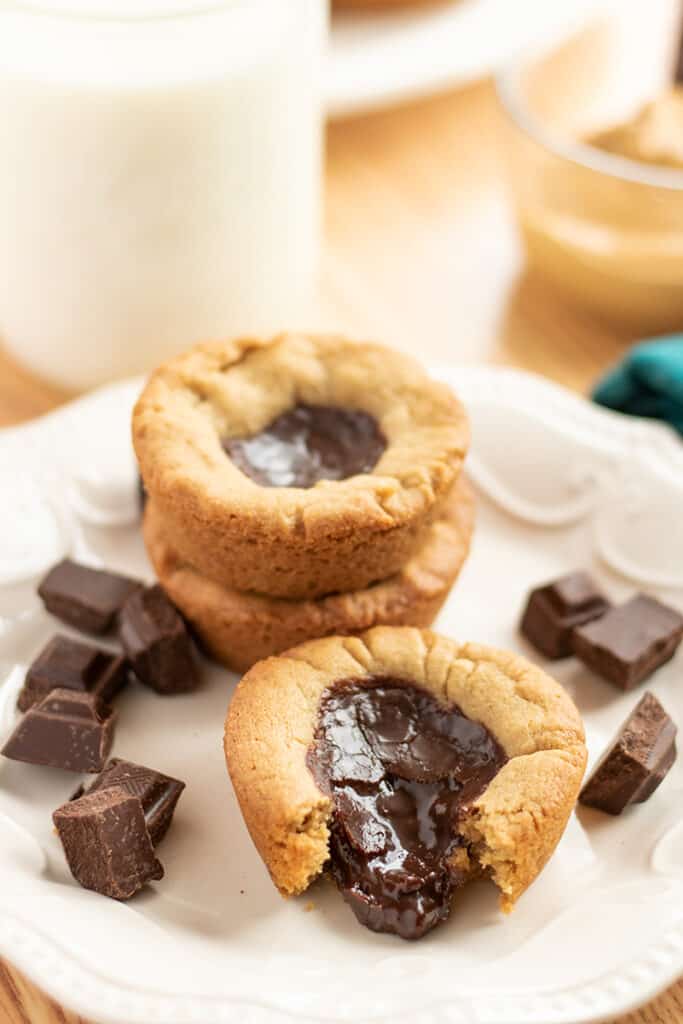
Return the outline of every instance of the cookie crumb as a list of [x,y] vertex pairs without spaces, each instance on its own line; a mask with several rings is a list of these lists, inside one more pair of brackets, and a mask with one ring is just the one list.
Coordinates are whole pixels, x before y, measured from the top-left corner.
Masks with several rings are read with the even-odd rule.
[[304,912],[309,913],[316,909],[316,903],[313,901],[308,901],[304,907]]

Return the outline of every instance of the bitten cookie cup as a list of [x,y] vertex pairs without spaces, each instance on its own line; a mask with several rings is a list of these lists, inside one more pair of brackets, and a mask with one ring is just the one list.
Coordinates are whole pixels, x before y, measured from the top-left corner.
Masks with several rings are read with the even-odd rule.
[[209,653],[228,668],[242,672],[260,660],[310,639],[332,635],[357,633],[377,625],[430,626],[436,617],[468,556],[474,528],[475,504],[473,492],[464,477],[460,477],[447,501],[442,518],[430,527],[424,544],[401,571],[389,579],[362,590],[312,600],[296,601],[268,597],[231,590],[209,580],[184,563],[165,538],[163,521],[153,501],[148,502],[144,522],[144,534],[147,550],[159,580],[171,600],[192,625]]
[[285,896],[300,894],[328,867],[330,831],[334,809],[332,799],[319,788],[308,766],[307,753],[315,739],[320,702],[340,680],[371,686],[377,678],[389,677],[428,691],[445,707],[457,706],[466,717],[488,729],[508,759],[476,800],[459,817],[456,825],[467,855],[457,857],[458,868],[473,877],[488,874],[500,890],[502,908],[508,912],[545,865],[560,840],[577,797],[587,761],[582,721],[570,698],[554,680],[526,660],[511,653],[475,644],[459,644],[425,629],[378,627],[357,637],[318,639],[255,665],[239,682],[226,719],[225,749],[228,768],[248,830],[278,889]]
[[[353,343],[337,337],[288,334],[266,341],[247,339],[198,347],[154,372],[135,408],[132,435],[146,489],[164,525],[165,536],[179,556],[203,575],[228,588],[296,599],[319,597],[331,593],[358,590],[397,573],[424,542],[430,526],[443,515],[444,504],[460,472],[469,441],[468,422],[462,406],[447,387],[429,379],[414,360],[377,345]],[[360,411],[374,418],[387,444],[373,470],[343,479],[320,480],[311,487],[261,486],[239,469],[225,451],[226,441],[258,435],[279,416],[301,405]]]

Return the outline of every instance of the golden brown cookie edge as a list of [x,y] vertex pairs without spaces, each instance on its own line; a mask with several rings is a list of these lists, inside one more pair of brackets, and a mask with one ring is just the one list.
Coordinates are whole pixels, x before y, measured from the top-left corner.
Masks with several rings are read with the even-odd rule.
[[[297,599],[362,588],[396,573],[421,544],[460,471],[469,442],[469,426],[463,407],[447,386],[430,378],[412,358],[383,347],[330,335],[289,335],[263,341],[248,339],[197,347],[157,369],[148,382],[133,413],[133,440],[145,486],[163,516],[167,535],[187,562],[224,586]],[[237,417],[241,402],[248,410],[250,399],[230,378],[229,370],[245,374],[254,363],[252,392],[259,373],[270,385],[257,393],[273,402],[272,388],[281,387],[278,411],[298,400],[325,400],[326,390],[341,388],[350,407],[362,408],[376,416],[389,443],[374,472],[337,482],[323,482],[310,489],[260,487],[242,474],[223,451],[213,409],[216,404]],[[270,359],[278,365],[274,382],[265,377]]]
[[362,632],[377,625],[409,625],[423,627],[431,625],[446,599],[468,556],[474,528],[475,506],[474,494],[468,482],[461,476],[448,499],[443,518],[430,527],[425,543],[401,571],[389,579],[363,590],[306,601],[293,601],[231,590],[209,580],[184,563],[165,539],[162,522],[152,499],[148,502],[144,517],[143,534],[149,556],[160,583],[172,601],[192,625],[210,654],[229,669],[243,672],[259,661],[309,640],[331,635],[345,635]]

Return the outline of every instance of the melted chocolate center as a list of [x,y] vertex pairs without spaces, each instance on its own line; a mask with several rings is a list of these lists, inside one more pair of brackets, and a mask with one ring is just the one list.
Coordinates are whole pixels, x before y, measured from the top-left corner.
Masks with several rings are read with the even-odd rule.
[[341,480],[355,475],[369,472],[374,468],[386,447],[386,441],[373,417],[363,411],[324,406],[300,404],[279,416],[261,431],[251,437],[228,439],[223,443],[227,453],[238,468],[258,484],[269,486],[309,488],[320,480]]
[[330,843],[330,870],[339,888],[360,922],[375,931],[395,933],[406,939],[417,939],[448,917],[454,891],[467,880],[467,873],[449,860],[464,843],[457,830],[460,811],[480,795],[507,760],[502,748],[484,726],[467,718],[454,704],[446,708],[426,691],[392,678],[378,676],[370,684],[344,680],[328,690],[321,701],[316,735],[307,755],[307,763],[320,789],[332,797],[334,804]]

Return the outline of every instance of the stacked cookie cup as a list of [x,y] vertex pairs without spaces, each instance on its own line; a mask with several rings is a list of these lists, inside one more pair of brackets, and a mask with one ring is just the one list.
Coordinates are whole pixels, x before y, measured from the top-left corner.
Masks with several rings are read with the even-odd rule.
[[467,558],[474,525],[474,501],[462,469],[469,442],[469,428],[463,408],[447,387],[430,379],[413,360],[377,345],[353,343],[338,337],[287,334],[270,340],[245,339],[198,347],[160,368],[150,379],[136,407],[133,420],[134,443],[148,500],[144,520],[145,543],[162,587],[191,624],[210,654],[228,667],[241,672],[263,658],[315,637],[353,634],[378,625],[431,625]]

